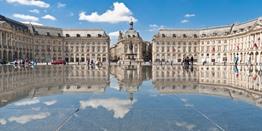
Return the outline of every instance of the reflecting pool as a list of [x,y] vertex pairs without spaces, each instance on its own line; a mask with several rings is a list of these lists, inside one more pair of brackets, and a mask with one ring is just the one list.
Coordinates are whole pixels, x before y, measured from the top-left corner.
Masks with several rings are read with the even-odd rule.
[[217,131],[223,130],[230,131],[258,131],[262,130],[262,112],[261,108],[262,104],[262,72],[260,68],[255,66],[250,67],[246,66],[206,66],[184,67],[178,65],[162,66],[158,65],[148,66],[108,66],[92,68],[84,65],[61,65],[56,66],[19,67],[5,66],[0,66],[0,131],[11,130],[21,131],[34,130],[51,130],[74,131],[80,130],[101,131],[167,131],[171,130],[186,131],[190,130]]

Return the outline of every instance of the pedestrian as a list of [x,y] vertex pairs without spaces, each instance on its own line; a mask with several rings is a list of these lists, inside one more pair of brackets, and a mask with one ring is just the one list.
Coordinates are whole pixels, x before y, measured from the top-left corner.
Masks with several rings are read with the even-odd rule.
[[191,63],[193,66],[193,64],[194,59],[192,55],[191,59]]

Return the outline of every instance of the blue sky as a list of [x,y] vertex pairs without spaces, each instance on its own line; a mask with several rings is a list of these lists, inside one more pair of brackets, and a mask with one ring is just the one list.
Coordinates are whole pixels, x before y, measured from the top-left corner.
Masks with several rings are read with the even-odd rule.
[[113,37],[117,34],[116,31],[128,29],[128,21],[132,18],[135,22],[135,29],[138,30],[145,40],[151,40],[154,33],[156,33],[159,28],[193,28],[231,24],[235,22],[242,22],[262,16],[262,0],[116,0],[118,1],[112,0],[41,0],[37,1],[33,0],[0,0],[0,14],[22,22],[29,22],[41,24],[48,26],[52,26],[66,28],[102,28]]

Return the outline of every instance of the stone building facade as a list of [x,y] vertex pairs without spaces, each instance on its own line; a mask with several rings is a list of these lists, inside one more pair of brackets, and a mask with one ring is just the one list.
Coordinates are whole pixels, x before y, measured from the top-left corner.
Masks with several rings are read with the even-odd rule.
[[145,42],[140,35],[133,27],[133,23],[131,20],[130,24],[130,28],[125,32],[124,33],[120,32],[119,33],[118,41],[114,46],[110,48],[110,57],[111,61],[116,61],[122,64],[132,64],[141,63],[146,61],[150,61],[148,59],[148,52],[151,45],[149,42]]
[[110,39],[108,35],[103,30],[97,29],[65,29],[43,26],[39,26],[28,24],[23,24],[19,22],[10,19],[0,15],[0,59],[4,61],[10,62],[16,59],[33,59],[39,62],[50,62],[54,60],[64,60],[68,62],[94,62],[98,62],[109,63],[109,49]]
[[260,39],[262,38],[262,18],[258,18],[245,23],[235,24],[226,26],[214,27],[199,29],[162,29],[155,35],[153,39],[152,60],[154,64],[165,63],[163,64],[174,63],[181,63],[182,59],[188,56],[193,56],[196,62],[200,64],[204,63],[213,64],[230,64],[234,63],[236,58],[239,59],[240,64],[258,64],[262,62],[262,43]]

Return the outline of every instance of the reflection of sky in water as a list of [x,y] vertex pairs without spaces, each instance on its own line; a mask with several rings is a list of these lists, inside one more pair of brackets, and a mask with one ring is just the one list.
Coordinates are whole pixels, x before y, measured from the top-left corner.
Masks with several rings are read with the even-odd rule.
[[1,125],[0,130],[39,130],[53,130],[57,129],[66,130],[73,130],[76,128],[80,130],[110,130],[114,131],[119,130],[211,130],[258,130],[262,128],[262,126],[259,121],[262,119],[262,113],[261,109],[249,104],[223,97],[211,96],[195,94],[187,95],[176,95],[172,94],[160,95],[156,93],[152,95],[154,92],[153,88],[148,87],[150,81],[146,81],[141,85],[140,90],[135,96],[135,99],[132,103],[128,98],[128,94],[109,89],[103,94],[82,93],[76,94],[72,93],[34,98],[27,98],[10,104],[0,109],[1,116],[0,121]]
[[67,131],[78,130],[127,131],[129,130],[136,131],[142,130],[155,131],[179,130],[180,131],[195,130],[220,131],[218,130],[253,131],[258,131],[262,129],[261,121],[262,117],[262,113],[261,108],[243,101],[231,99],[230,97],[191,93],[161,93],[155,88],[152,80],[145,80],[141,83],[138,91],[130,93],[122,90],[117,80],[114,76],[110,76],[110,81],[109,88],[106,88],[104,92],[97,93],[87,92],[78,93],[74,92],[68,93],[59,93],[46,96],[41,96],[23,99],[6,105],[0,108],[0,130],[15,130],[19,131],[28,130],[69,130]]

